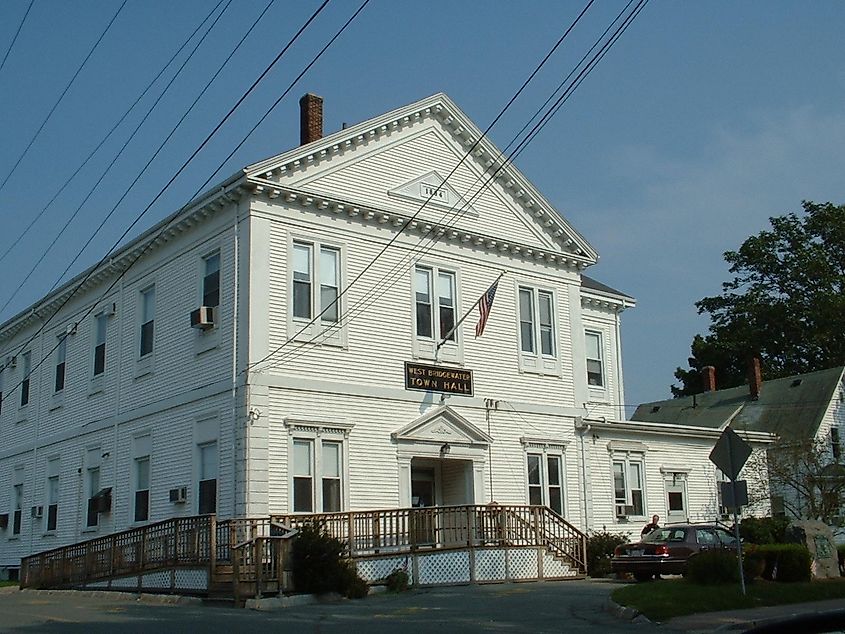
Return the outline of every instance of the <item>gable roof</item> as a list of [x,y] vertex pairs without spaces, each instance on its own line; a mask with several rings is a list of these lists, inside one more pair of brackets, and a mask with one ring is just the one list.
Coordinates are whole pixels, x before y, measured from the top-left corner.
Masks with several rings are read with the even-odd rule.
[[438,93],[419,101],[337,131],[308,144],[300,146],[246,167],[247,180],[255,186],[257,193],[273,198],[281,196],[288,202],[317,210],[337,213],[343,211],[364,220],[399,226],[409,219],[388,209],[368,208],[366,202],[337,200],[304,189],[300,190],[284,185],[275,179],[317,166],[424,121],[433,119],[467,151],[473,149],[469,158],[492,173],[498,169],[496,179],[509,196],[554,244],[556,248],[544,249],[502,241],[501,236],[489,236],[456,229],[447,225],[433,229],[446,232],[449,238],[464,241],[472,241],[477,245],[532,259],[543,259],[581,269],[598,261],[598,253],[537,190],[525,177],[445,94]]
[[813,438],[831,401],[837,395],[845,367],[840,366],[810,373],[765,381],[761,385],[759,397],[756,401],[751,399],[748,387],[742,386],[699,394],[692,396],[640,404],[631,418],[632,422],[665,423],[720,429],[728,424],[735,430],[769,432],[786,439]]

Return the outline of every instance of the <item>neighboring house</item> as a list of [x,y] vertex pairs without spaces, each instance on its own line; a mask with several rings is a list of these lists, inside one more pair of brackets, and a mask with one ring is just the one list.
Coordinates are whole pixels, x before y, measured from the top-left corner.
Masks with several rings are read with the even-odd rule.
[[[634,300],[582,274],[599,256],[514,166],[503,164],[498,151],[446,95],[439,94],[322,137],[322,100],[310,94],[302,99],[302,145],[240,171],[126,245],[101,267],[85,272],[0,326],[2,407],[0,416],[0,568],[13,569],[28,554],[171,517],[216,513],[220,518],[487,503],[545,505],[580,528],[636,528],[650,515],[681,506],[685,517],[713,517],[714,482],[702,462],[719,432],[676,425],[621,422],[624,401],[619,316]],[[483,336],[475,338],[475,302],[502,274]]]
[[[837,367],[805,374],[763,381],[758,361],[752,364],[747,385],[721,390],[715,390],[715,369],[705,368],[704,377],[706,392],[697,395],[639,405],[632,417],[632,423],[649,424],[659,423],[721,430],[728,426],[741,433],[770,433],[778,439],[769,447],[767,460],[749,460],[749,467],[742,476],[749,481],[749,497],[771,505],[772,513],[798,517],[812,515],[807,496],[822,497],[822,491],[808,492],[818,487],[835,489],[843,500],[843,484],[841,462],[840,431],[845,423],[845,368]],[[761,467],[767,467],[772,473],[757,471]]]

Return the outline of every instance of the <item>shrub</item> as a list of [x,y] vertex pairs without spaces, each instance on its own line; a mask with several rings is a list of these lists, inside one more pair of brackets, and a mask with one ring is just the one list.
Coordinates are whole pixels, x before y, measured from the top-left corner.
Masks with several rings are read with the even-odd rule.
[[294,541],[291,554],[291,562],[294,585],[299,592],[319,594],[337,592],[350,598],[359,598],[366,595],[368,591],[367,583],[359,577],[353,563],[343,557],[344,546],[341,541],[328,535],[322,528],[315,524],[307,524],[301,528]]
[[765,555],[755,548],[746,550],[743,554],[743,572],[746,580],[751,581],[762,576],[766,569],[766,559]]
[[810,577],[810,570],[811,558],[808,550],[805,546],[797,544],[766,544],[758,547],[756,551],[766,558],[766,566],[763,575],[766,579],[785,582],[798,581],[808,581]]
[[739,578],[737,556],[732,552],[720,549],[718,550],[706,551],[692,557],[688,561],[686,576],[691,582],[704,585],[713,585],[734,582],[738,582]]
[[393,593],[398,593],[408,590],[410,579],[406,570],[399,568],[397,568],[388,575],[385,579],[385,583],[387,591]]
[[587,569],[590,576],[595,577],[601,577],[606,575],[611,572],[610,560],[616,547],[629,541],[628,535],[623,533],[611,533],[607,531],[591,531],[588,533],[587,546]]
[[785,534],[789,521],[785,518],[771,518],[773,517],[759,518],[750,517],[743,519],[740,523],[740,536],[746,542],[757,544],[771,544],[786,543],[786,538]]

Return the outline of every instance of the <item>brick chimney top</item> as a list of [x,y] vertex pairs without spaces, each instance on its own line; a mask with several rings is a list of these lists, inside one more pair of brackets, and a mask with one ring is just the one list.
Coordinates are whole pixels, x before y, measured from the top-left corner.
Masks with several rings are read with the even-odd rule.
[[701,373],[703,385],[703,390],[706,392],[716,391],[716,370],[714,366],[706,366],[701,369]]
[[300,144],[304,145],[322,138],[323,134],[323,98],[311,93],[307,93],[300,98]]
[[750,396],[752,400],[758,400],[762,384],[761,363],[759,357],[755,356],[749,360],[748,371],[748,380]]

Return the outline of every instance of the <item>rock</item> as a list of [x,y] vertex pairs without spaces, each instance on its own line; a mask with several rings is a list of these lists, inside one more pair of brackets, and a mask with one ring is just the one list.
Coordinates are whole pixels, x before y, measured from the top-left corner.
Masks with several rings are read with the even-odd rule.
[[789,541],[806,545],[810,553],[812,560],[811,566],[812,578],[817,579],[836,578],[840,577],[837,548],[836,549],[831,528],[822,522],[814,520],[793,520],[787,528],[787,537]]

